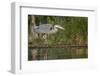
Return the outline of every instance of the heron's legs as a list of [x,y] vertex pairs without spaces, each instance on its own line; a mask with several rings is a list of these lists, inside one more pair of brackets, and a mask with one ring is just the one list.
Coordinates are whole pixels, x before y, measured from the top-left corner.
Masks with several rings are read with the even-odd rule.
[[44,55],[44,60],[47,60],[48,58],[48,50],[44,50],[46,51]]
[[42,34],[39,34],[38,32],[38,38],[41,39],[42,38]]
[[[38,36],[41,40],[41,38],[44,39],[44,44],[48,45],[48,36],[50,35],[43,33],[42,34],[38,34]],[[43,59],[46,60],[48,59],[48,49],[46,49],[45,51],[44,49],[44,54]]]
[[[47,60],[48,58],[48,47],[45,51],[44,58],[44,60]],[[45,42],[48,46],[48,37],[49,35],[47,33],[46,35],[44,35]]]

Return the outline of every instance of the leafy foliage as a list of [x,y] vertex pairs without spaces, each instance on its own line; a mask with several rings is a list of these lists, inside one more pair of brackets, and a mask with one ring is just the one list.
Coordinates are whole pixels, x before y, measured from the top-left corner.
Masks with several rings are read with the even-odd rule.
[[[38,26],[40,25],[38,24],[51,24],[53,25],[58,24],[65,28],[65,30],[61,31],[63,30],[59,30],[56,34],[53,34],[49,35],[48,40],[48,44],[59,43],[74,44],[87,44],[88,27],[88,18],[86,17],[76,17],[62,16],[37,16],[36,14],[35,19],[35,25]],[[33,39],[35,40],[30,40],[35,44],[38,42],[36,41],[40,38],[38,36],[38,39],[35,39],[34,38],[36,36],[32,36],[34,34],[31,34],[31,37],[33,37]],[[31,22],[29,22],[33,20],[30,20],[30,16],[29,14],[28,19],[29,19],[28,24],[29,27],[33,26]],[[29,30],[28,32],[30,36],[30,30],[32,29],[27,29]],[[43,42],[42,43],[43,45]]]

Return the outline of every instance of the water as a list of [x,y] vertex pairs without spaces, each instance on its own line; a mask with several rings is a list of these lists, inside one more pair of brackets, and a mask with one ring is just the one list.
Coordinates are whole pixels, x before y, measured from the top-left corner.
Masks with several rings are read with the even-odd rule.
[[86,48],[29,48],[28,51],[28,60],[49,60],[62,59],[73,59],[84,58],[88,58],[88,49]]

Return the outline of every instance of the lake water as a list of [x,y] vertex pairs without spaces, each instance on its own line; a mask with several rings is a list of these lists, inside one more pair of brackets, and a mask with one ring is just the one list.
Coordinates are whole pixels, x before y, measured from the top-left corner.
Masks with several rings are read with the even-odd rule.
[[31,60],[49,60],[62,59],[75,59],[84,58],[88,58],[88,49],[86,48],[29,48],[28,51],[28,58],[29,62]]

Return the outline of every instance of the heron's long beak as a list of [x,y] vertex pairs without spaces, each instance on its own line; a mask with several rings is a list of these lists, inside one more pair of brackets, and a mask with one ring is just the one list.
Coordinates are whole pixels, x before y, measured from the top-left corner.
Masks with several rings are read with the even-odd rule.
[[55,27],[63,30],[65,29],[59,25],[55,25]]

